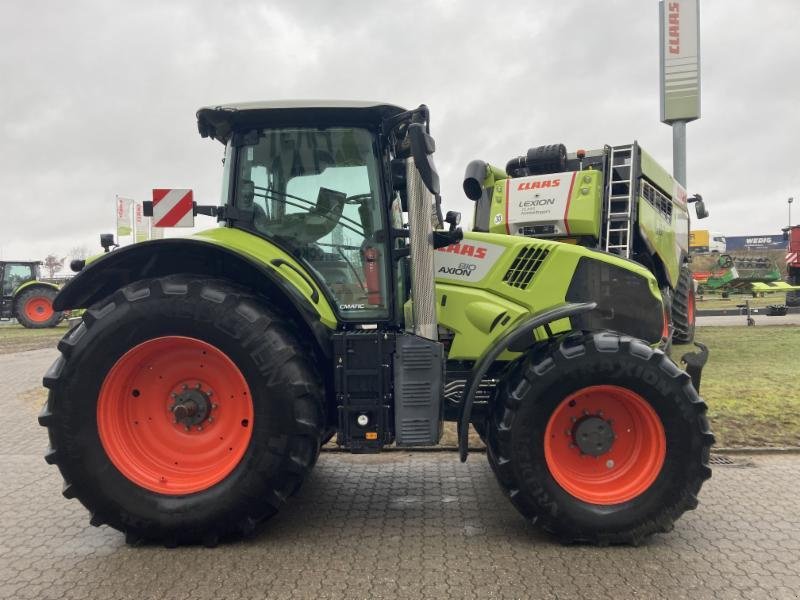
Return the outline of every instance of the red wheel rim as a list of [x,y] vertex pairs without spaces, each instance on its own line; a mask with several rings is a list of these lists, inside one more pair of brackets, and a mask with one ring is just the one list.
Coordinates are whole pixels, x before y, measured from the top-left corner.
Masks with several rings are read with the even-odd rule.
[[[551,474],[558,484],[571,495],[585,502],[602,505],[619,504],[633,499],[646,491],[656,479],[663,465],[666,453],[666,438],[661,420],[647,401],[635,392],[618,386],[598,385],[581,389],[564,399],[553,412],[546,427],[544,446],[546,463]],[[598,418],[607,422],[616,437],[608,450],[598,456],[582,453],[575,440],[576,426],[588,418]]]
[[52,303],[48,297],[38,296],[29,299],[26,303],[24,309],[26,317],[31,321],[36,322],[44,322],[50,319],[54,313]]
[[[97,406],[97,421],[100,440],[110,460],[127,479],[146,489],[163,494],[176,495],[195,493],[211,487],[229,475],[241,460],[250,442],[253,425],[253,403],[247,382],[237,366],[221,351],[208,343],[189,337],[169,336],[149,340],[132,348],[115,363],[102,383]],[[183,405],[183,412],[173,412],[178,404]],[[187,417],[186,405],[196,412]]]
[[689,292],[687,300],[687,313],[688,323],[691,327],[695,320],[695,295],[693,290]]

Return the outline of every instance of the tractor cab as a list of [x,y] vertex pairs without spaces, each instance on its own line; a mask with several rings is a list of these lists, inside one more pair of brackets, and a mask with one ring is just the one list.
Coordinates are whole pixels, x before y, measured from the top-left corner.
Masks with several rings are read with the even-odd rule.
[[2,261],[0,264],[0,285],[2,289],[2,299],[11,298],[15,290],[22,284],[28,281],[39,279],[39,262],[20,262]]
[[[300,261],[323,291],[343,321],[372,322],[403,319],[401,307],[407,295],[405,262],[389,260],[406,245],[404,237],[386,234],[402,230],[402,204],[388,167],[393,159],[411,150],[395,142],[394,133],[414,120],[427,122],[427,108],[408,111],[393,105],[363,102],[317,102],[312,105],[301,102],[271,102],[202,108],[197,115],[201,135],[217,139],[227,146],[222,200],[224,217],[230,226],[244,230],[270,241]],[[310,108],[314,108],[314,122],[309,122]]]

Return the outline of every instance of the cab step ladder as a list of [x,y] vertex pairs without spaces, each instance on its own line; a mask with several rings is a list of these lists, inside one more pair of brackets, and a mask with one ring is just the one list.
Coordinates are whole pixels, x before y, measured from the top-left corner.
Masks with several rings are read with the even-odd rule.
[[606,222],[602,247],[608,252],[629,258],[632,244],[632,219],[634,207],[633,162],[634,145],[630,144],[622,146],[612,147],[609,160],[611,173],[608,182],[606,214]]

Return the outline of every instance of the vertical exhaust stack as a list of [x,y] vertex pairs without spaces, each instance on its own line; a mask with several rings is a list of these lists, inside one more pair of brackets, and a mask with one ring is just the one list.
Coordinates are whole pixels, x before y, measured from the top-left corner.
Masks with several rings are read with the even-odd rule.
[[432,222],[433,218],[433,197],[423,181],[413,158],[409,157],[406,162],[406,172],[410,244],[414,330],[415,335],[432,340],[438,340],[434,278],[434,255]]

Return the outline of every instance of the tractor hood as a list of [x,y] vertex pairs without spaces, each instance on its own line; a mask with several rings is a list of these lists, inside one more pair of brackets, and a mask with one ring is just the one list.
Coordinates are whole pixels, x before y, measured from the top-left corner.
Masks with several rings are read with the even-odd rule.
[[347,123],[374,124],[380,123],[384,119],[406,111],[402,107],[385,103],[364,101],[326,100],[281,100],[227,104],[200,108],[197,113],[198,129],[201,137],[210,137],[223,143],[227,142],[232,131],[244,127],[264,127],[285,125],[319,125],[327,121],[339,124]]

